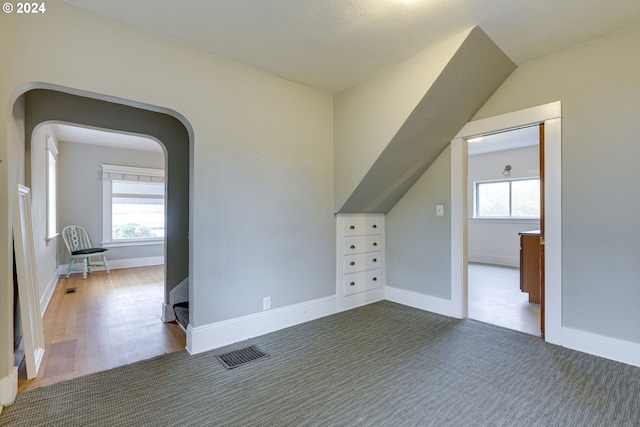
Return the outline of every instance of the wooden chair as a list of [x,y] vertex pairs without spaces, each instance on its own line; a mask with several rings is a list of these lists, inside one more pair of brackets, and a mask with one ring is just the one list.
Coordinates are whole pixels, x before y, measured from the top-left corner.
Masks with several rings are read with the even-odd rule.
[[[65,227],[62,231],[62,237],[69,253],[70,258],[66,276],[68,279],[72,271],[83,271],[83,279],[86,279],[87,273],[91,273],[91,267],[103,266],[108,274],[110,273],[105,254],[108,249],[93,247],[85,229],[80,226],[74,225]],[[75,259],[82,259],[83,264],[83,268],[74,268]],[[102,262],[97,262],[91,263],[91,258],[101,256]]]

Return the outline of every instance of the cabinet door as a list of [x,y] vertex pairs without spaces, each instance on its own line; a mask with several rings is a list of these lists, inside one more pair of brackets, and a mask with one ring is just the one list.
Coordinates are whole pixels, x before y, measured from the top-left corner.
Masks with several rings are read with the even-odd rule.
[[541,283],[540,278],[540,236],[523,236],[521,238],[521,285],[522,291],[529,293],[529,302],[536,303],[540,303],[540,287]]

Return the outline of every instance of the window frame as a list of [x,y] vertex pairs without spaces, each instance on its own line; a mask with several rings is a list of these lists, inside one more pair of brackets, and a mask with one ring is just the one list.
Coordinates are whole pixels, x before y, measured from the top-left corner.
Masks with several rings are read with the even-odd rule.
[[[540,176],[527,176],[525,177],[511,178],[480,180],[473,182],[473,193],[474,197],[473,204],[473,219],[478,220],[506,220],[510,221],[519,220],[540,220],[540,213],[536,216],[512,216],[513,208],[512,183],[519,181],[537,181],[540,186]],[[480,200],[479,193],[479,186],[483,184],[490,184],[493,183],[509,183],[509,199],[508,203],[509,211],[509,215],[505,216],[483,216],[479,215]]]
[[59,235],[58,231],[57,216],[57,198],[58,176],[57,158],[59,153],[55,141],[51,135],[46,135],[46,151],[45,155],[46,169],[46,240],[48,241],[53,239]]
[[166,229],[166,191],[165,170],[161,169],[141,167],[136,167],[102,164],[103,174],[103,216],[102,220],[103,224],[103,238],[101,243],[105,247],[121,247],[134,246],[163,245],[166,237],[121,239],[113,239],[112,203],[113,195],[112,180],[136,182],[136,181],[147,182],[163,183],[165,188],[164,198],[165,204],[164,220]]

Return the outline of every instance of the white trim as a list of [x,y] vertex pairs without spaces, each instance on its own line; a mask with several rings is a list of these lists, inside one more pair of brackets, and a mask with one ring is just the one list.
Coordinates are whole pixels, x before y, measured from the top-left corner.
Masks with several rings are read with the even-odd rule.
[[196,354],[234,343],[323,317],[336,313],[336,295],[331,296],[253,314],[211,324],[195,327],[190,324],[187,328],[187,351],[191,354]]
[[[119,269],[140,267],[160,265],[164,265],[164,256],[157,256],[155,257],[146,257],[126,259],[112,260],[108,260],[110,270]],[[58,275],[66,275],[66,273],[68,266],[67,264],[61,264],[58,268]],[[104,270],[104,267],[97,267],[92,269],[92,271],[99,271]]]
[[337,298],[337,311],[339,312],[349,310],[373,303],[381,301],[385,299],[385,286],[382,287],[366,291],[344,296]]
[[454,138],[469,139],[475,136],[485,135],[493,133],[498,133],[507,130],[515,128],[523,127],[543,122],[550,119],[561,118],[561,102],[557,101],[546,104],[517,111],[484,119],[468,122]]
[[169,303],[167,304],[163,302],[162,309],[162,318],[163,322],[170,322],[176,320],[175,313],[173,309],[173,305],[181,302],[185,302],[189,300],[189,278],[187,277],[179,284],[172,289],[169,293]]
[[468,227],[468,209],[467,160],[468,155],[467,145],[463,139],[457,138],[451,141],[451,302],[453,306],[452,316],[458,318],[466,318],[468,314],[468,289],[467,285],[468,245],[467,233]]
[[41,313],[42,317],[43,317],[50,302],[58,282],[59,276],[58,271],[55,271],[51,277],[47,286],[40,300],[40,305]]
[[161,309],[162,311],[161,316],[161,320],[165,323],[171,322],[176,320],[175,313],[173,309],[173,305],[171,304],[167,304],[163,302],[162,305]]
[[[103,172],[103,179],[106,180],[114,179],[114,175],[118,175],[121,177],[115,177],[115,179],[126,180],[138,180],[142,177],[148,177],[151,182],[164,182],[165,170],[163,169],[140,167],[121,166],[119,165],[102,164]],[[138,178],[130,178],[126,179],[125,176],[132,176]],[[154,180],[154,178],[163,178],[160,180]]]
[[548,342],[562,345],[562,323],[561,319],[562,309],[562,276],[561,251],[562,247],[561,216],[561,101],[547,104],[498,116],[467,123],[452,142],[451,174],[452,220],[451,246],[452,266],[452,299],[460,303],[459,311],[461,319],[467,316],[467,299],[468,285],[466,276],[467,236],[466,226],[468,213],[467,206],[467,171],[466,140],[473,137],[545,122],[545,252],[545,290],[546,294],[545,315],[545,338]]
[[105,242],[101,242],[101,245],[106,248],[125,247],[145,246],[160,245],[165,245],[165,238],[163,237],[161,238],[152,238],[154,239],[144,238],[132,240],[131,239],[123,240],[118,240]]
[[544,196],[545,200],[545,341],[564,346],[560,329],[562,325],[562,198],[561,191],[562,187],[561,176],[561,118],[545,119],[545,141],[544,146],[545,172],[545,192]]
[[473,218],[469,217],[468,220],[469,223],[479,223],[510,224],[517,224],[532,225],[536,224],[540,222],[540,218],[534,218],[512,217],[506,217],[502,218],[488,217]]
[[[135,239],[113,239],[112,232],[113,225],[112,220],[112,209],[113,201],[112,180],[134,181],[160,183],[164,184],[165,194],[161,197],[166,200],[165,170],[154,168],[123,166],[106,164],[101,164],[102,168],[102,231],[102,240],[101,244],[105,247],[136,246],[141,245],[164,244],[165,238],[139,239],[139,243],[133,243]],[[165,207],[165,227],[166,225],[166,205]]]
[[[58,235],[57,212],[58,190],[58,172],[57,157],[59,153],[54,139],[51,135],[46,135],[45,163],[46,163],[45,203],[46,231],[46,241],[49,241]],[[53,184],[51,181],[53,173]]]
[[9,372],[7,376],[3,377],[0,377],[0,412],[4,405],[5,406],[11,405],[14,401],[17,394],[18,384],[18,368],[15,366],[9,368]]
[[575,329],[563,327],[561,332],[562,334],[562,346],[575,350],[616,361],[639,367],[640,367],[640,343],[632,342]]
[[387,286],[385,289],[385,299],[389,301],[446,316],[458,318],[458,305],[455,304],[450,300],[445,299],[398,288]]

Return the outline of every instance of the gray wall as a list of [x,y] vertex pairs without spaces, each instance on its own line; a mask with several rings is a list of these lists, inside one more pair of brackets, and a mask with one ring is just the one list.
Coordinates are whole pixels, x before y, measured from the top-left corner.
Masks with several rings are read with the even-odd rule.
[[[85,144],[64,142],[60,141],[58,162],[59,168],[59,219],[60,231],[64,226],[72,224],[82,225],[88,232],[95,246],[102,240],[103,211],[102,200],[103,185],[101,173],[101,163],[116,165],[164,169],[165,162],[163,153],[146,152]],[[164,256],[164,245],[149,245],[147,246],[117,247],[108,249],[108,260],[114,260]],[[59,247],[61,256],[59,258],[61,265],[69,261],[67,252],[61,240]]]
[[[394,287],[447,299],[451,299],[451,218],[450,214],[451,190],[450,168],[451,162],[451,150],[448,146],[419,180],[386,216],[386,253],[387,285]],[[436,205],[444,205],[444,216],[436,216]]]
[[[169,194],[181,199],[175,206],[184,222],[175,236],[181,247],[173,255],[167,247],[166,268],[184,272],[178,283],[188,275],[192,308],[191,325],[198,327],[262,311],[262,297],[271,295],[273,309],[335,294],[335,220],[332,209],[333,167],[332,127],[333,123],[332,96],[208,53],[139,30],[122,23],[60,2],[36,20],[6,20],[0,28],[0,50],[9,61],[0,86],[0,135],[7,132],[6,118],[13,99],[11,94],[34,82],[48,82],[82,94],[81,99],[59,103],[66,109],[70,104],[85,120],[45,117],[113,129],[129,126],[148,127],[148,131],[129,129],[135,133],[153,134],[158,125],[150,116],[141,117],[137,108],[130,108],[122,115],[106,109],[122,104],[138,106],[147,110],[179,112],[190,126],[189,132],[178,120],[172,119],[183,128],[180,137],[156,136],[167,145],[168,179],[191,174],[192,182]],[[101,103],[102,107],[78,108],[79,103]],[[183,148],[183,157],[172,151],[171,143]],[[180,169],[172,170],[172,161],[184,159]],[[0,138],[0,153],[5,149],[5,140]],[[107,125],[87,121],[111,121]],[[17,177],[6,177],[10,185]],[[53,107],[46,113],[60,113]]]
[[640,258],[638,248],[640,229],[638,225],[640,169],[637,165],[640,153],[637,124],[640,113],[640,53],[640,25],[627,30],[526,64],[517,69],[477,114],[477,118],[484,118],[558,100],[562,100],[562,233],[563,243],[562,266],[563,325],[569,327],[640,343],[640,311],[637,306],[640,299]]
[[[462,32],[467,36],[452,54],[451,49],[452,40],[459,41],[459,35],[445,41],[359,85],[336,96],[334,143],[336,150],[335,162],[336,194],[343,194],[363,166],[366,172],[362,178],[357,177],[355,190],[345,192],[348,196],[345,203],[334,206],[338,213],[387,213],[422,175],[455,135],[514,69],[515,65],[478,26],[468,33]],[[364,160],[376,153],[382,137],[383,150],[371,165]],[[442,69],[442,59],[449,59]],[[423,96],[414,104],[416,96]],[[431,81],[435,70],[437,78]]]

